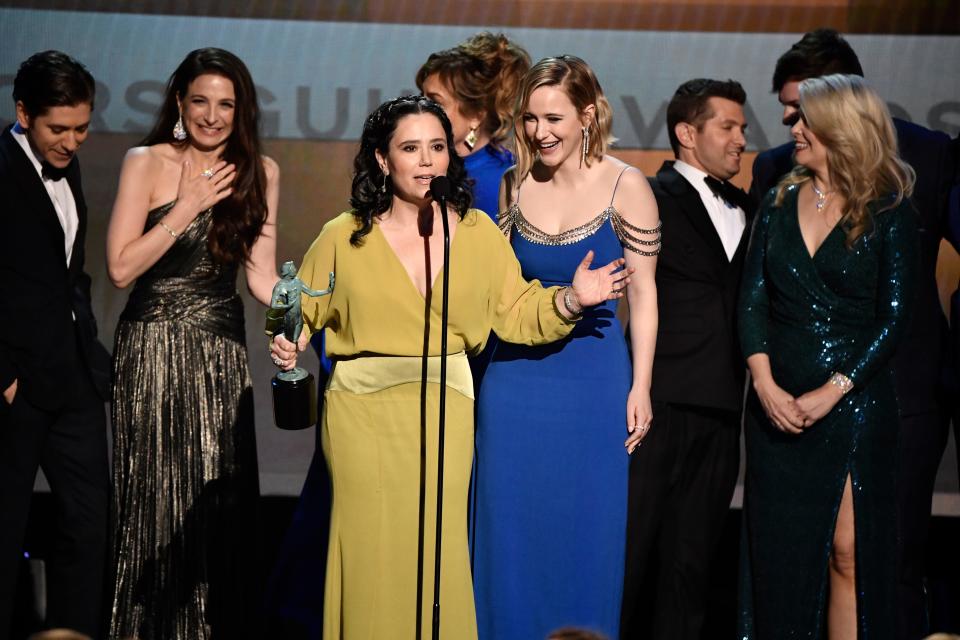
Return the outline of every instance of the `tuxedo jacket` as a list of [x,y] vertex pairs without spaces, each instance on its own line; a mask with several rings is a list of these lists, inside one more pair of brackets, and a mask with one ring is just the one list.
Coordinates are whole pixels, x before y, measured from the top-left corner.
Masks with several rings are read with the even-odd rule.
[[[937,410],[947,358],[949,331],[940,303],[936,281],[936,267],[939,248],[946,229],[946,203],[956,163],[948,135],[894,117],[900,157],[915,169],[917,179],[911,201],[917,213],[920,230],[920,268],[916,303],[911,321],[894,358],[893,364],[901,415],[912,415]],[[764,152],[755,157],[751,195],[760,199],[794,166],[793,157],[794,144],[790,142]]]
[[96,338],[96,325],[90,301],[91,278],[83,271],[87,212],[81,187],[80,168],[76,157],[71,161],[66,176],[75,200],[79,221],[69,266],[66,261],[64,232],[53,204],[36,169],[7,128],[0,136],[0,216],[2,227],[0,234],[0,389],[5,389],[18,379],[18,390],[33,406],[53,411],[62,406],[64,385],[75,384],[75,376],[87,370],[102,399],[107,400],[110,366],[109,355]]
[[745,203],[746,225],[736,252],[730,260],[697,190],[667,161],[650,181],[662,221],[662,243],[656,270],[659,323],[652,377],[651,399],[656,402],[667,402],[738,411],[742,403],[745,367],[738,344],[736,326],[737,299],[754,208],[753,202]]

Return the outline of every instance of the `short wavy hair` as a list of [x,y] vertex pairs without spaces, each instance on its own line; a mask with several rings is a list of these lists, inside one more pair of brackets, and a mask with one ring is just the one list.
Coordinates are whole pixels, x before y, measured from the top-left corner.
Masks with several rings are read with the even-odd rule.
[[386,156],[389,144],[400,120],[409,115],[429,113],[438,119],[445,133],[449,162],[446,174],[451,184],[452,195],[448,201],[457,211],[461,218],[465,215],[472,201],[471,188],[463,161],[455,150],[451,123],[441,107],[435,102],[421,95],[413,96],[402,96],[383,103],[365,119],[358,152],[354,159],[354,174],[352,182],[350,203],[359,227],[351,234],[350,241],[353,246],[361,246],[364,237],[371,231],[374,217],[386,212],[390,207],[393,196],[392,183],[384,174],[376,158],[376,151]]
[[532,142],[526,136],[523,120],[523,113],[527,109],[531,95],[537,89],[544,86],[556,86],[563,90],[580,114],[590,105],[595,105],[595,114],[588,127],[590,136],[586,159],[587,166],[594,160],[602,159],[609,145],[616,140],[612,136],[613,117],[612,109],[603,92],[595,73],[585,61],[573,55],[543,58],[529,70],[522,80],[514,116],[518,183],[523,180],[532,168],[536,159],[536,151]]

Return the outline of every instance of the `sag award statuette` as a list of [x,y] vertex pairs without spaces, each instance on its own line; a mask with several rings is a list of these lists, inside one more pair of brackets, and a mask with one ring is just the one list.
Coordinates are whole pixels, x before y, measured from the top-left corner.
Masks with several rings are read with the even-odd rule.
[[[314,376],[302,367],[296,367],[288,371],[281,371],[272,380],[274,416],[277,427],[288,430],[306,429],[317,423],[317,392]],[[282,333],[287,340],[297,344],[302,328],[301,293],[313,297],[331,294],[334,287],[334,272],[329,273],[329,288],[315,292],[296,276],[296,267],[292,261],[286,261],[281,268],[281,278],[273,289],[270,308],[266,312],[266,334],[272,338]]]

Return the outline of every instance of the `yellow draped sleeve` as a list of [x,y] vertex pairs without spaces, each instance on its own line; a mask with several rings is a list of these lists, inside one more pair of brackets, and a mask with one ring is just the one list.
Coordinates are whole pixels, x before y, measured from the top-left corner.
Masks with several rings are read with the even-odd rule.
[[[328,283],[329,272],[335,272],[336,249],[339,238],[349,227],[341,215],[326,224],[305,255],[298,274],[299,278],[311,288],[325,288],[319,283]],[[301,298],[301,305],[304,322],[304,331],[308,336],[324,328],[330,321],[328,313],[333,295],[313,297],[304,294]]]
[[508,342],[530,345],[555,341],[568,335],[575,323],[561,315],[555,304],[556,292],[561,288],[557,286],[543,288],[538,280],[527,281],[523,278],[521,267],[508,241],[491,221],[490,226],[493,233],[490,240],[494,267],[494,302],[492,328],[501,339]]

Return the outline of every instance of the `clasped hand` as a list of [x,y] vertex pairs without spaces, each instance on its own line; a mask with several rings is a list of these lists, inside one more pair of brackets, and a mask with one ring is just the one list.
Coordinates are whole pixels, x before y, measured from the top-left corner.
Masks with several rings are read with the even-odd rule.
[[271,339],[269,347],[271,358],[276,366],[283,371],[287,371],[294,368],[296,365],[298,353],[305,350],[309,341],[309,337],[305,334],[301,334],[297,343],[290,342],[282,333],[275,336]]
[[799,434],[829,413],[842,397],[841,391],[829,382],[796,398],[770,380],[754,384],[759,399],[768,418],[775,427],[784,433]]

